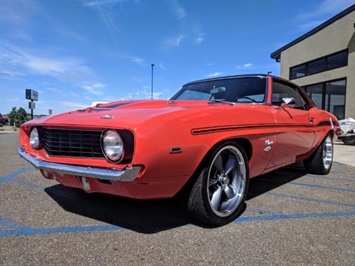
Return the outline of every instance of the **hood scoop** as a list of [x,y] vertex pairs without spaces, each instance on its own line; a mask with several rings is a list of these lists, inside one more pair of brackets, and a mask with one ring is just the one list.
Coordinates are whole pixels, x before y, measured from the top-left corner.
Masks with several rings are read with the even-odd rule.
[[[98,112],[105,111],[119,107],[129,104],[134,103],[132,102],[114,102],[116,103],[104,104],[97,104],[96,106],[87,108],[85,109],[80,109],[76,111],[78,112]],[[105,119],[111,119],[109,118],[102,118]]]

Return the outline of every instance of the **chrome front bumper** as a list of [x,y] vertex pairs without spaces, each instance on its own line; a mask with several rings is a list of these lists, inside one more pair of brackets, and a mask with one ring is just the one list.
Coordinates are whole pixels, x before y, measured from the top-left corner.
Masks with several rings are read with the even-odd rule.
[[19,147],[18,150],[19,155],[33,165],[36,169],[42,169],[55,172],[61,175],[73,175],[81,177],[85,177],[98,179],[114,181],[131,182],[135,180],[138,175],[140,171],[140,167],[127,167],[123,170],[119,170],[98,168],[89,167],[55,163],[47,162],[39,160],[28,155],[23,149],[24,148]]

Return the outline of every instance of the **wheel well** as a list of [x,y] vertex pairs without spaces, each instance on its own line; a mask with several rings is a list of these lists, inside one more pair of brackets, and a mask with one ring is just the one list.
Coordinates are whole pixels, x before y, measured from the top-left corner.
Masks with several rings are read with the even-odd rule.
[[335,133],[336,134],[334,129],[330,129],[325,135],[321,142],[323,142],[329,134],[331,138],[332,139],[334,140]]
[[239,143],[244,149],[247,155],[248,159],[248,161],[250,161],[252,154],[252,146],[250,141],[244,138],[237,138],[235,139],[229,139],[232,141]]
[[331,130],[329,130],[328,134],[331,134],[331,137],[334,138],[335,132],[333,129]]
[[215,144],[210,150],[210,151],[216,146],[220,144],[228,141],[232,141],[237,143],[241,145],[244,149],[247,155],[248,159],[248,161],[250,161],[252,154],[252,146],[250,141],[244,138],[234,138],[230,139],[226,139]]
[[201,168],[206,160],[208,153],[212,151],[216,146],[222,143],[229,141],[235,142],[241,145],[244,149],[246,153],[249,162],[252,155],[252,146],[250,142],[250,141],[244,138],[233,138],[231,139],[226,139],[217,143],[213,146],[211,148],[205,155],[201,162],[199,164],[197,168],[189,179],[183,187],[178,193],[178,195],[184,194],[189,192],[192,186],[195,182],[198,177],[198,176],[202,169]]

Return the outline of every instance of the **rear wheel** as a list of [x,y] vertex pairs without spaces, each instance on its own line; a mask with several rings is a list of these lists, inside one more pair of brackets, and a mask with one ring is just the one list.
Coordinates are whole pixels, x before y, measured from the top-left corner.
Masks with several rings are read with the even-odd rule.
[[329,173],[332,166],[333,160],[333,141],[331,135],[332,134],[328,134],[321,144],[319,146],[312,156],[308,159],[304,161],[305,168],[311,173],[318,174],[327,174]]
[[244,203],[248,188],[248,162],[246,154],[244,150],[239,144],[232,142],[228,142],[219,145],[210,152],[207,157],[202,166],[202,170],[191,190],[188,199],[188,210],[194,218],[204,223],[217,226],[226,224],[237,218],[243,210]]

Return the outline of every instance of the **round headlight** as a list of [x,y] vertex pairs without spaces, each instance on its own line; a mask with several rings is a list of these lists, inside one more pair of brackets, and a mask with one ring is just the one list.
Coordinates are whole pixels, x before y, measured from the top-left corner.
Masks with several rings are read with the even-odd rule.
[[123,153],[123,142],[120,136],[117,131],[113,130],[106,130],[102,135],[101,141],[102,141],[101,145],[103,153],[107,159],[113,162],[116,162],[122,157]]
[[33,149],[38,149],[40,146],[40,141],[38,129],[36,127],[32,129],[30,133],[30,144]]

